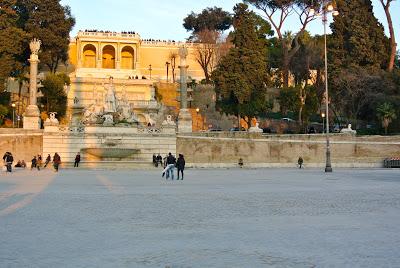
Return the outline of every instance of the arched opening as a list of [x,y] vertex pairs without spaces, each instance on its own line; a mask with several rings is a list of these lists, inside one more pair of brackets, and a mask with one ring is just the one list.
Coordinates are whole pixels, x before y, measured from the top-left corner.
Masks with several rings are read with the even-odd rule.
[[121,69],[134,69],[134,50],[133,48],[129,46],[126,46],[122,49],[121,54]]
[[96,48],[95,46],[91,44],[88,44],[84,46],[83,51],[83,67],[86,68],[96,68]]
[[115,69],[115,49],[114,47],[110,45],[106,45],[103,49],[102,58],[102,68],[109,69]]

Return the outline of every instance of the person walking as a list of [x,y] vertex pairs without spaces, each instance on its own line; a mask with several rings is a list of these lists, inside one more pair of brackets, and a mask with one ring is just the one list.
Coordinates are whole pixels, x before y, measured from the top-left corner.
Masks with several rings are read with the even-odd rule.
[[31,170],[32,170],[37,167],[37,159],[35,155],[31,161]]
[[167,181],[171,175],[171,180],[174,180],[174,168],[176,164],[176,158],[170,153],[169,153],[166,160],[166,166],[164,170],[163,171],[162,176],[163,178],[165,174],[166,176]]
[[154,166],[157,167],[158,165],[157,158],[155,154],[153,154],[152,161]]
[[298,159],[298,163],[299,169],[301,169],[303,165],[303,161],[304,162],[302,157],[300,156]]
[[160,165],[162,168],[162,157],[159,153],[156,158],[158,165]]
[[53,165],[56,172],[58,172],[59,168],[59,166],[61,163],[61,158],[58,154],[57,152],[56,152],[53,157]]
[[42,164],[42,156],[39,154],[37,157],[37,164],[36,166],[38,170],[39,172]]
[[80,159],[81,161],[80,153],[78,152],[75,158],[74,167],[78,167],[79,165]]
[[185,167],[185,160],[183,155],[181,154],[180,153],[176,164],[177,168],[177,180],[179,180],[180,176],[180,171],[181,173],[181,180],[183,180],[184,174],[183,172]]
[[6,152],[6,153],[3,157],[3,159],[5,163],[6,167],[6,171],[11,173],[12,171],[12,164],[14,160],[13,156],[12,156],[11,152]]
[[44,167],[45,169],[50,162],[51,162],[51,157],[49,153],[47,157],[46,158],[45,164]]

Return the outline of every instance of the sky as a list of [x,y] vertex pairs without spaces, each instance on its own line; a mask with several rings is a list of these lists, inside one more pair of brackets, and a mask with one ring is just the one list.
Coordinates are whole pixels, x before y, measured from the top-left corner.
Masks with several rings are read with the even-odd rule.
[[[70,6],[74,17],[76,18],[76,24],[72,32],[71,37],[75,36],[78,31],[88,29],[107,30],[119,32],[124,31],[134,31],[140,34],[143,39],[151,38],[155,39],[183,41],[190,35],[182,26],[183,20],[191,11],[199,13],[205,8],[214,6],[221,7],[227,11],[232,12],[234,5],[242,1],[236,0],[194,0],[190,1],[186,0],[138,0],[61,0],[61,4]],[[397,43],[400,42],[400,7],[400,1],[394,1],[391,6],[392,17],[395,30]],[[388,36],[387,22],[384,12],[379,0],[372,0],[374,7],[374,12],[380,22],[384,25],[386,33]],[[307,29],[313,34],[323,34],[323,28],[321,20],[311,22]],[[298,19],[292,16],[285,30],[290,30],[294,32],[298,31]]]

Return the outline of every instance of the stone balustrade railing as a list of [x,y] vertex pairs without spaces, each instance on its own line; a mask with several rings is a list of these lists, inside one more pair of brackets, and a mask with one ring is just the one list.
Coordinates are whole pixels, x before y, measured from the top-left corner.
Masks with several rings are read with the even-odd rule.
[[133,100],[135,101],[130,101],[134,108],[157,108],[158,106],[158,105],[157,101],[153,100],[148,101],[146,100]]
[[136,33],[134,34],[123,33],[111,32],[103,32],[99,31],[95,32],[91,31],[84,32],[82,31],[78,33],[78,37],[94,37],[92,36],[101,37],[110,37],[129,38],[140,39],[140,35]]
[[152,41],[142,40],[141,43],[142,45],[155,46],[183,46],[183,45],[187,47],[192,47],[196,45],[196,43],[180,41]]

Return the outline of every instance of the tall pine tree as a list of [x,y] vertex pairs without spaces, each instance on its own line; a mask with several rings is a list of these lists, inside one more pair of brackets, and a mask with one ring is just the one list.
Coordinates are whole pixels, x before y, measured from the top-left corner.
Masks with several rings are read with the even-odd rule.
[[238,115],[240,117],[246,117],[251,118],[267,111],[268,105],[266,94],[267,85],[270,81],[267,65],[265,44],[266,40],[266,34],[271,34],[270,27],[267,31],[265,23],[260,25],[261,20],[256,14],[248,10],[247,4],[237,4],[234,9],[234,30],[232,34],[232,42],[234,46],[224,58],[220,62],[217,68],[213,73],[212,77],[215,85],[217,96],[217,106],[225,113]]
[[0,92],[3,92],[4,88],[4,81],[10,76],[17,75],[17,72],[23,70],[23,61],[19,58],[24,49],[24,45],[26,34],[23,30],[18,28],[17,25],[18,16],[15,10],[16,0],[2,0],[0,8]]
[[[31,38],[39,38],[42,42],[40,58],[41,63],[47,66],[52,73],[56,72],[59,64],[67,61],[68,57],[69,38],[69,34],[75,24],[75,20],[71,14],[71,9],[67,6],[63,6],[60,4],[60,0],[17,0],[16,6],[19,17],[18,23],[21,28],[28,32]],[[24,57],[28,58],[30,53],[27,45]]]
[[330,60],[334,67],[338,68],[357,67],[355,66],[366,67],[385,68],[389,59],[389,39],[385,36],[383,27],[374,15],[371,0],[336,0],[339,15],[334,17],[334,21],[331,25],[332,32],[330,46]]

